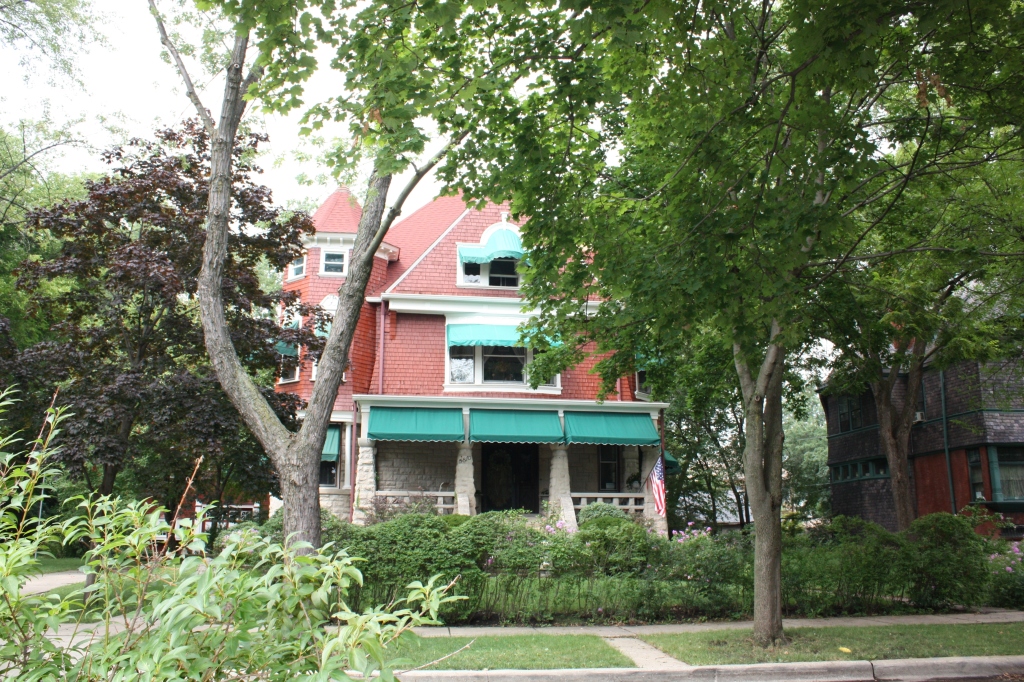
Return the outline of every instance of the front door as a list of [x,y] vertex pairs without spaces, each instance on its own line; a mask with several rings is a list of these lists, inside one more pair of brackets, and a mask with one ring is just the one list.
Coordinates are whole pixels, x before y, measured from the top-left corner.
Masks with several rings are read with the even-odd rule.
[[539,452],[537,444],[518,444],[482,443],[482,457],[483,511],[492,511],[516,509],[524,509],[532,513],[539,513]]

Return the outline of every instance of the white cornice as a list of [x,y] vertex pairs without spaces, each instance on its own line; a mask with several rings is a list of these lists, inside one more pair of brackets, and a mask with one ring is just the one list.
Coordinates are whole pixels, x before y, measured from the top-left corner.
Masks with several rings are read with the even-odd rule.
[[[354,233],[330,233],[324,232],[303,238],[303,246],[307,248],[324,248],[339,247],[345,249],[353,248],[356,236]],[[391,261],[397,260],[400,253],[399,247],[383,242],[378,249],[375,256]]]
[[435,396],[411,396],[360,394],[353,396],[353,400],[363,408],[376,406],[411,407],[443,407],[525,409],[534,410],[585,411],[647,414],[653,419],[657,419],[661,410],[668,407],[668,403],[658,402],[607,401],[600,403],[593,401],[532,398],[510,398]]
[[522,299],[499,297],[408,294],[383,293],[380,298],[389,302],[389,307],[397,312],[432,314],[465,314],[509,316],[526,318],[538,314],[539,310],[522,310]]

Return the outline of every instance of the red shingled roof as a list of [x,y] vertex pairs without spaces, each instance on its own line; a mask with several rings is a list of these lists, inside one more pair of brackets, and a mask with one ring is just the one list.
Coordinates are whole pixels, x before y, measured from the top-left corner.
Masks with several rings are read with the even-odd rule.
[[445,196],[438,198],[414,212],[406,218],[395,224],[390,228],[385,238],[386,243],[399,247],[400,251],[399,260],[389,265],[385,288],[389,287],[411,267],[416,261],[467,208],[461,196]]
[[313,221],[317,232],[340,233],[356,233],[362,210],[358,201],[349,191],[347,187],[342,186],[332,193],[328,198],[316,211],[313,216]]

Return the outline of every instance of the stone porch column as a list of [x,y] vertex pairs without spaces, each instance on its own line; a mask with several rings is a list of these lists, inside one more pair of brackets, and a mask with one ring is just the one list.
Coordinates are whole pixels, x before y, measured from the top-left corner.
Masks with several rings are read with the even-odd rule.
[[654,530],[668,534],[667,517],[660,516],[655,509],[654,497],[647,479],[660,456],[660,446],[655,446],[641,446],[642,466],[641,471],[644,494],[644,517],[650,520]]
[[376,449],[374,441],[360,437],[358,441],[358,450],[356,472],[356,478],[353,488],[353,493],[356,497],[353,506],[353,520],[355,524],[361,525],[365,522],[366,510],[371,504],[376,494],[376,482],[375,459]]
[[465,515],[476,515],[476,495],[472,444],[468,440],[459,444],[455,473],[456,514]]
[[549,504],[553,510],[557,509],[559,517],[565,524],[567,532],[575,532],[578,528],[575,512],[572,502],[567,446],[563,444],[551,444],[551,465],[549,483]]
[[635,474],[641,474],[639,446],[628,445],[622,447],[623,457],[623,472],[624,470],[623,490],[629,492],[633,490],[626,486],[626,480]]

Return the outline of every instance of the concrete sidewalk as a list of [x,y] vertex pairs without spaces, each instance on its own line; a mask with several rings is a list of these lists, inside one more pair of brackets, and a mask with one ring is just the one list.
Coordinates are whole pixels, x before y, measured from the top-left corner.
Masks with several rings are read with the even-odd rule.
[[85,575],[79,571],[66,571],[44,574],[27,580],[22,591],[23,594],[35,594],[46,593],[65,586],[85,582]]
[[[555,635],[576,635],[585,634],[608,638],[633,638],[644,635],[685,633],[752,628],[752,621],[722,621],[716,622],[651,625],[565,626],[529,626],[511,627],[489,626],[424,627],[413,630],[418,635],[424,637],[468,637],[542,634]],[[796,619],[783,619],[784,628],[880,626],[889,625],[960,624],[992,624],[1024,622],[1024,611],[996,609],[984,609],[977,612],[925,615],[847,617]]]

